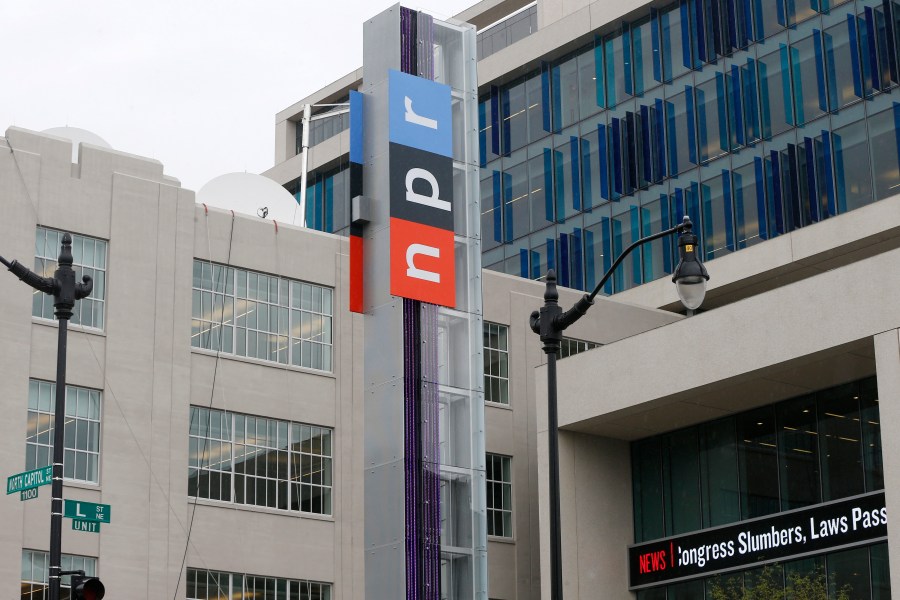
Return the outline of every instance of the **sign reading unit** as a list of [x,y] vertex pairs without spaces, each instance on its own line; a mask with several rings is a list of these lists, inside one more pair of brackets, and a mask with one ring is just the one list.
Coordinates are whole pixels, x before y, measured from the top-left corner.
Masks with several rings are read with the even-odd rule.
[[455,308],[455,286],[452,143],[451,122],[451,94],[449,86],[396,71],[389,72],[390,209],[391,230],[390,245],[391,295]]

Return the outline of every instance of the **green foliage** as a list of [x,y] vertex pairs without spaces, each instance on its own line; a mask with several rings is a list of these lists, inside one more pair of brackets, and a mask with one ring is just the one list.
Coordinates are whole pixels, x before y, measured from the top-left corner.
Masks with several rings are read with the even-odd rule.
[[835,584],[832,577],[831,586],[835,593],[832,599],[828,597],[828,583],[823,567],[805,573],[789,572],[785,580],[782,568],[778,565],[769,565],[759,571],[748,573],[743,578],[740,574],[718,576],[710,581],[707,586],[707,600],[850,600],[852,589],[847,583],[838,590],[834,590]]

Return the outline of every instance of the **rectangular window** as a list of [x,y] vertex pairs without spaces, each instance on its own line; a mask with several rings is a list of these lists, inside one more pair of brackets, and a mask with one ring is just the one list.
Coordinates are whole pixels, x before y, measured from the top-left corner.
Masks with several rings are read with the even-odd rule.
[[488,536],[512,538],[513,534],[512,530],[511,467],[511,457],[487,453],[486,458],[487,514]]
[[508,342],[508,326],[484,322],[484,347],[483,352],[485,401],[507,405],[509,404]]
[[[49,571],[49,553],[42,551],[23,549],[22,554],[21,589],[21,600],[44,600],[49,597],[48,575]],[[74,570],[83,570],[87,576],[96,576],[97,558],[61,554],[61,570],[65,571]],[[61,600],[68,600],[70,593],[70,576],[66,575],[61,578]]]
[[[64,441],[64,476],[66,480],[94,483],[99,483],[99,472],[101,404],[101,392],[73,386],[66,386],[66,395]],[[51,465],[53,450],[55,395],[55,383],[34,380],[29,380],[29,389],[26,446],[26,471]]]
[[592,342],[563,337],[560,348],[558,358],[565,358],[598,347],[600,344]]
[[193,269],[192,322],[192,347],[205,349],[330,372],[332,368],[332,351],[333,291],[328,288],[249,271],[227,267],[195,259]]
[[[73,268],[76,273],[76,281],[80,282],[83,275],[89,275],[93,280],[93,289],[89,297],[76,301],[70,323],[98,329],[104,329],[106,275],[107,241],[72,233]],[[34,271],[41,276],[52,277],[58,266],[57,261],[60,251],[63,232],[38,226],[36,232]],[[43,319],[54,319],[54,297],[34,290],[32,315]]]
[[186,600],[218,600],[226,598],[249,598],[291,600],[332,600],[332,586],[328,583],[272,577],[266,577],[193,568],[188,567],[186,574]]
[[190,411],[188,496],[308,513],[331,515],[332,511],[332,429],[192,406]]

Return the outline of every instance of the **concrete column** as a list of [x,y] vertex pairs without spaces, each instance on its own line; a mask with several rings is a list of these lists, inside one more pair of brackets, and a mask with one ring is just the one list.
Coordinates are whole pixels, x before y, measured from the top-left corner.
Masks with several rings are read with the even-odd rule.
[[[878,386],[884,477],[887,511],[895,523],[900,523],[897,516],[900,515],[900,330],[894,329],[874,335],[874,346]],[[889,524],[889,530],[895,533],[888,539],[891,580],[895,586],[900,582],[900,535],[896,535],[900,528],[896,524]]]

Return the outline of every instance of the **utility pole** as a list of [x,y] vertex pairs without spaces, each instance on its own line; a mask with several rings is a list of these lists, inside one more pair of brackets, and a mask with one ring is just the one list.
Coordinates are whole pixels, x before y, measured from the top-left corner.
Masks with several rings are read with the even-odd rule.
[[55,315],[59,324],[53,446],[53,464],[49,569],[49,600],[60,600],[61,540],[63,509],[63,476],[64,440],[67,331],[68,322],[73,313],[74,302],[90,295],[93,286],[91,277],[84,275],[81,283],[76,283],[76,275],[73,268],[72,239],[70,233],[64,233],[57,268],[52,278],[38,275],[16,260],[9,262],[0,255],[0,262],[22,281],[39,291],[54,296]]

